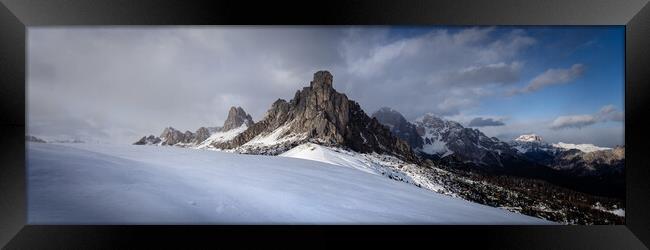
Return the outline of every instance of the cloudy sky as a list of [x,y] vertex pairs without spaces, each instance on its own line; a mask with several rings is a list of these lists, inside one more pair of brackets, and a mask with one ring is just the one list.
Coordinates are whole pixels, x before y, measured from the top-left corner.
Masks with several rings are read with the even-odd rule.
[[241,106],[258,121],[276,98],[290,99],[298,89],[308,85],[315,71],[325,69],[334,74],[334,88],[356,101],[370,114],[381,107],[387,106],[399,111],[412,120],[426,113],[432,113],[481,130],[488,135],[507,140],[524,133],[537,133],[550,142],[589,143],[604,146],[624,145],[624,31],[622,27],[286,27],[153,27],[54,27],[32,28],[28,29],[28,72],[27,97],[28,133],[48,139],[79,139],[111,143],[131,143],[144,135],[159,134],[165,126],[194,131],[201,126],[221,126],[230,106]]

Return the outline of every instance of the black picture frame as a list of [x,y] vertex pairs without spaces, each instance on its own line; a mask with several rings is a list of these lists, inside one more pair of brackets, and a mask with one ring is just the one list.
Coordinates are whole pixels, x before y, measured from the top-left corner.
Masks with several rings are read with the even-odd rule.
[[[407,1],[370,0],[360,1],[288,2],[266,1],[190,1],[64,0],[37,1],[29,0],[0,0],[0,130],[2,134],[0,141],[0,246],[9,249],[76,248],[118,248],[155,245],[187,247],[186,244],[207,244],[213,246],[223,246],[225,241],[236,241],[241,245],[275,243],[284,244],[288,243],[299,244],[304,240],[330,241],[335,245],[347,240],[362,240],[370,243],[402,245],[408,243],[450,244],[455,247],[468,246],[503,249],[518,248],[535,249],[646,249],[650,244],[650,154],[646,153],[650,124],[646,119],[650,81],[650,7],[647,0],[618,1],[612,0],[532,1],[502,0]],[[26,29],[35,26],[92,25],[231,25],[235,24],[252,25],[526,25],[624,25],[626,32],[625,73],[626,211],[626,224],[618,226],[317,226],[63,226],[26,225],[25,133]]]

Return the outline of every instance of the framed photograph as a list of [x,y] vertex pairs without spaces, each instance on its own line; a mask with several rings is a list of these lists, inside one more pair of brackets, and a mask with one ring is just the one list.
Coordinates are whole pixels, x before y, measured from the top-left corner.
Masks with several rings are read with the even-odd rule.
[[189,244],[213,247],[228,242],[238,244],[298,243],[307,240],[343,244],[342,240],[397,245],[414,242],[501,249],[646,249],[650,243],[649,200],[646,109],[650,35],[650,10],[646,1],[405,1],[348,1],[321,3],[290,3],[123,1],[3,1],[0,10],[1,124],[4,135],[0,174],[1,244],[9,249],[71,248],[185,247]]

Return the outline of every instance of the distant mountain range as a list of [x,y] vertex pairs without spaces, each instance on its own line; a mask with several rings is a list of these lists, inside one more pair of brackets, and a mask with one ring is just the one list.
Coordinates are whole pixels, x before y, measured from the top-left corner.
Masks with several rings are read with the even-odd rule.
[[26,141],[41,143],[46,143],[46,141],[37,137],[29,135],[26,135],[25,140],[26,138]]
[[31,135],[26,135],[25,138],[25,140],[29,142],[44,143],[85,143],[85,141],[78,139],[56,139],[47,141],[38,137]]
[[[493,137],[488,137],[477,129],[465,128],[459,123],[443,119],[430,114],[426,114],[410,123],[398,112],[389,108],[382,108],[372,115],[384,123],[397,136],[410,143],[410,145],[420,157],[432,160],[440,165],[466,169],[491,174],[503,174],[540,179],[582,191],[603,195],[608,195],[620,197],[624,195],[624,147],[609,148],[601,147],[590,144],[573,144],[563,143],[551,144],[544,142],[542,137],[534,134],[522,135],[511,141],[505,142]],[[416,131],[418,136],[422,139],[422,145],[413,135],[412,131]]]
[[254,123],[250,115],[249,115],[240,107],[231,107],[229,111],[228,116],[222,127],[201,127],[195,132],[188,131],[182,132],[171,127],[165,128],[159,136],[150,135],[142,137],[142,138],[134,143],[134,145],[166,145],[184,147],[188,147],[205,148],[210,146],[214,143],[230,140],[239,133],[243,132],[246,128]]

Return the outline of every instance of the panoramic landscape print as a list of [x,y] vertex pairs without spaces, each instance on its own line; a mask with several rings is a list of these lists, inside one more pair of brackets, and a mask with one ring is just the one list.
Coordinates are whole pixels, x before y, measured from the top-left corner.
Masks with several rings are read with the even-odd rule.
[[29,224],[424,224],[608,225],[625,223],[624,58],[624,29],[620,27],[501,26],[490,27],[440,26],[240,27],[232,26],[170,27],[42,27],[28,29],[26,131]]

